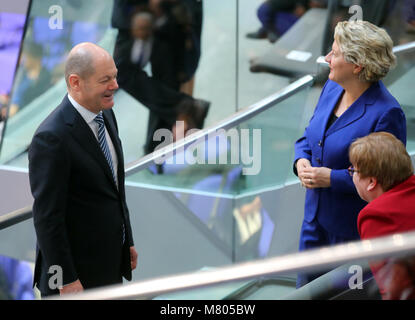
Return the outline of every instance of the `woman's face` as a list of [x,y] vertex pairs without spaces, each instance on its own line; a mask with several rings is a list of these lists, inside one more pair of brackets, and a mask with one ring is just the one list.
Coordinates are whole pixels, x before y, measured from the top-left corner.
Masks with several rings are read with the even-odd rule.
[[354,68],[354,64],[345,61],[344,58],[336,41],[334,41],[332,46],[332,50],[329,52],[325,58],[325,61],[329,63],[330,70],[329,79],[338,83],[343,84],[348,81],[356,77],[353,72]]
[[358,169],[355,165],[355,170],[356,170],[353,174],[353,182],[360,197],[364,200],[368,202],[370,202],[370,197],[368,196],[368,192],[367,190],[368,186],[370,183],[370,178],[361,178],[359,172],[358,174]]

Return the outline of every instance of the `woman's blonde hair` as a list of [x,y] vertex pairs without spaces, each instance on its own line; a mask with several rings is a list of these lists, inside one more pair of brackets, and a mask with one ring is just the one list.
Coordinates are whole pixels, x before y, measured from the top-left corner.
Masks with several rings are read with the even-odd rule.
[[364,137],[358,139],[352,143],[349,149],[349,161],[356,167],[361,178],[375,177],[385,192],[389,190],[396,185],[406,180],[412,175],[414,171],[411,159],[403,143],[392,134],[385,132],[376,132]]
[[386,76],[390,69],[394,67],[396,63],[396,57],[393,52],[393,41],[385,30],[374,25],[366,21],[361,21],[343,21],[338,23],[335,29],[335,33],[334,37],[345,60],[350,63],[361,66],[363,68],[359,75],[360,81],[374,82],[379,80]]

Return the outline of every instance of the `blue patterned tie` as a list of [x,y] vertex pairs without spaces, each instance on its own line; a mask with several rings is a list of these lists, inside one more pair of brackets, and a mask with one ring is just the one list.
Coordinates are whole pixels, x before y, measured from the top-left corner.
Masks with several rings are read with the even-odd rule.
[[116,183],[115,173],[112,160],[111,153],[110,153],[105,134],[105,126],[103,116],[101,111],[95,118],[94,121],[98,123],[98,141],[101,149],[104,155],[111,170],[114,181]]
[[[117,185],[115,173],[112,160],[111,153],[110,153],[105,134],[105,125],[102,113],[101,111],[94,119],[94,121],[98,123],[98,141],[101,149],[107,161],[112,173],[114,181]],[[124,245],[125,239],[125,227],[123,223],[122,228],[122,242]]]

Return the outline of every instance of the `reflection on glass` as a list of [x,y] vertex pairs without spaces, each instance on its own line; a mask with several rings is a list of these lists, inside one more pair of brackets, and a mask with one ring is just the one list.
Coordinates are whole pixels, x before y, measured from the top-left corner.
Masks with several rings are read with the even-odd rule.
[[[0,140],[1,142],[2,133],[7,114],[7,107],[10,101],[10,94],[14,77],[15,69],[18,60],[20,44],[22,39],[26,17],[26,12],[29,1],[28,0],[24,0],[19,3],[0,3],[0,60],[2,63],[2,71],[0,75]],[[10,113],[14,112],[12,109]]]
[[[194,216],[203,224],[210,234],[231,252],[233,261],[249,260],[268,256],[275,231],[275,221],[271,214],[262,204],[260,194],[265,191],[279,189],[296,178],[292,172],[293,143],[304,127],[306,119],[303,115],[308,106],[315,103],[313,95],[309,95],[309,88],[305,87],[300,92],[249,120],[229,130],[218,130],[182,148],[175,151],[173,155],[168,155],[155,160],[155,164],[146,169],[132,175],[127,178],[129,184],[134,186],[150,186],[158,189],[172,191],[186,208],[185,212]],[[166,131],[160,138],[166,146],[172,141],[177,143],[184,136],[184,132],[178,133],[181,124],[177,123],[177,131],[173,132]],[[290,241],[280,244],[280,252],[293,251],[291,247],[295,241]]]
[[260,196],[249,196],[236,201],[233,211],[233,215],[235,222],[235,237],[234,241],[235,245],[234,249],[235,253],[235,260],[237,261],[252,260],[265,257],[268,255],[275,228],[275,224],[266,209],[263,207]]
[[[111,51],[111,41],[114,37],[109,30],[110,13],[112,6],[112,0],[98,1],[78,1],[62,0],[54,1],[50,0],[44,1],[34,0],[32,4],[28,19],[28,24],[22,48],[21,57],[16,75],[16,79],[13,86],[13,93],[10,98],[11,106],[0,157],[0,163],[9,163],[14,160],[13,165],[27,167],[27,158],[25,154],[35,130],[46,116],[60,103],[62,98],[66,93],[66,86],[63,78],[65,57],[71,48],[78,43],[88,41],[98,43],[105,48]],[[51,15],[48,10],[53,6],[62,8],[62,25],[50,25]]]
[[407,122],[407,149],[410,155],[415,152],[415,106],[413,88],[413,80],[415,76],[415,50],[404,53],[397,53],[397,65],[394,69],[390,71],[384,82],[390,92],[398,101],[403,109],[404,110]]
[[[191,144],[184,149],[175,151],[173,156],[156,160],[157,164],[153,165],[147,170],[143,170],[128,177],[128,181],[138,184],[151,184],[169,190],[181,190],[185,189],[219,195],[232,196],[285,185],[287,178],[294,179],[291,162],[293,157],[292,144],[304,126],[303,114],[309,98],[307,87],[300,92],[257,116],[229,130],[219,130]],[[164,141],[160,148],[175,140],[174,133],[166,132],[159,137]],[[218,178],[215,184],[204,181],[213,181],[213,176]],[[225,180],[221,181],[220,176],[224,176]]]
[[6,256],[0,255],[0,300],[32,300],[35,298],[34,291],[32,287],[33,278],[33,274],[32,269],[29,263],[12,258]]
[[383,300],[415,300],[415,278],[414,274],[415,270],[415,256],[406,256],[408,257],[391,258],[380,260],[370,261],[370,266]]
[[51,74],[48,69],[43,67],[42,63],[42,59],[44,55],[42,45],[34,42],[30,43],[25,41],[21,58],[19,71],[16,76],[16,81],[19,85],[14,92],[11,100],[11,104],[9,113],[9,117],[13,117],[18,111],[22,109],[49,88],[52,84]]

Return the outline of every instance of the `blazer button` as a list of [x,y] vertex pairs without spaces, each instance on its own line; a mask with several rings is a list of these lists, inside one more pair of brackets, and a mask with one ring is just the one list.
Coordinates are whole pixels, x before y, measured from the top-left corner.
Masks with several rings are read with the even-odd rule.
[[321,162],[320,158],[316,158],[317,163],[320,164],[321,164]]
[[321,139],[318,143],[318,146],[321,147],[323,146],[323,143]]

